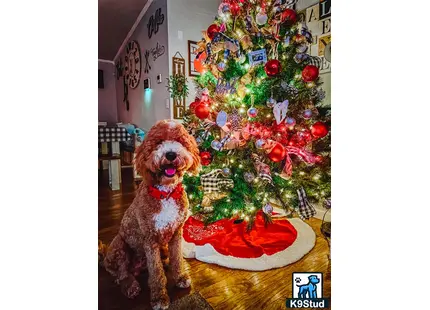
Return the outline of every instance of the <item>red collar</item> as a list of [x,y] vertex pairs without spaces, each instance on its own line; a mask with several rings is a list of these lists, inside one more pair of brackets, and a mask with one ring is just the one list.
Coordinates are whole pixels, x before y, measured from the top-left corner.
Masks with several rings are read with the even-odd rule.
[[151,196],[159,200],[172,198],[176,200],[180,198],[182,196],[183,190],[182,183],[178,184],[174,190],[170,193],[164,191],[160,191],[160,190],[152,186],[148,186],[148,192],[150,195]]

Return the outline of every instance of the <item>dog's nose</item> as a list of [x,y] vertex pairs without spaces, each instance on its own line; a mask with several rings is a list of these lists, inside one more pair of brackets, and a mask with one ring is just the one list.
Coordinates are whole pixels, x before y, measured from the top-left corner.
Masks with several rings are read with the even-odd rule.
[[165,156],[167,160],[168,159],[170,161],[172,161],[176,159],[177,155],[175,152],[167,152]]

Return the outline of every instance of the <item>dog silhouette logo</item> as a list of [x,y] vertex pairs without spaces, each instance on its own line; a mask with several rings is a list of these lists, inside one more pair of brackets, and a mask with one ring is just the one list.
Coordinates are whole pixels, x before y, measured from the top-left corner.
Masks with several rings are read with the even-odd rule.
[[[320,297],[317,293],[317,284],[320,283],[320,279],[315,275],[310,275],[308,278],[308,283],[306,284],[301,285],[297,284],[296,286],[300,287],[299,288],[298,297],[301,298],[316,298]],[[297,278],[297,280],[302,280],[299,278]],[[296,282],[300,282],[302,281],[298,281]]]
[[322,298],[322,273],[293,273],[293,298],[311,299],[314,298]]
[[329,303],[329,299],[323,297],[323,274],[318,272],[298,272],[292,274],[292,298],[287,298],[286,304],[288,308],[315,308],[320,309],[328,307]]

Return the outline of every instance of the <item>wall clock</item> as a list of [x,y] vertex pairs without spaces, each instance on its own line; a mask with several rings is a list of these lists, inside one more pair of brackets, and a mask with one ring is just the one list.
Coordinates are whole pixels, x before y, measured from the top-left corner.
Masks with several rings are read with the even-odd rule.
[[128,43],[126,49],[125,62],[124,67],[125,75],[124,77],[127,84],[133,89],[137,87],[139,83],[141,75],[141,56],[140,49],[139,45],[137,41],[133,40]]

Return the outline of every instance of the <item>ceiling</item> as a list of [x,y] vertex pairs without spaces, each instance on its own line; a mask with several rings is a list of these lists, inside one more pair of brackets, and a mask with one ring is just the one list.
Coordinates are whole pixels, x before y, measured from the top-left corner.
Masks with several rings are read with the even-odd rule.
[[137,18],[148,0],[98,0],[98,58],[100,59],[113,61],[113,60],[127,35],[131,29]]

